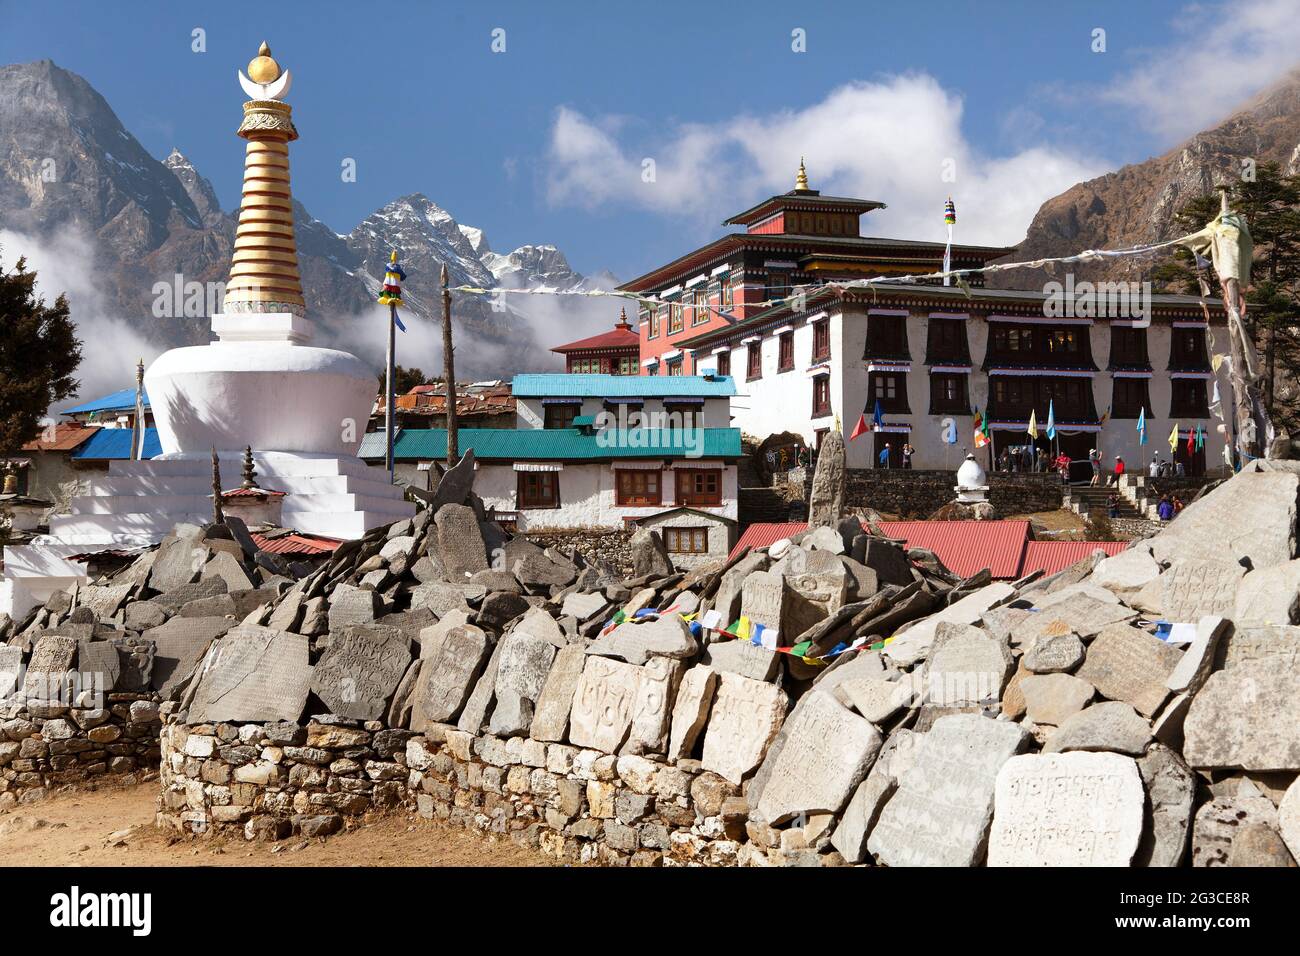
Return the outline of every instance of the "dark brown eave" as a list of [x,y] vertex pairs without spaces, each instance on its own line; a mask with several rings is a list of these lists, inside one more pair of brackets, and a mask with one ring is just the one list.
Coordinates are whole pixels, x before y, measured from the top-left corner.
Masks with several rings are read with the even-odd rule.
[[771,197],[744,211],[724,221],[723,225],[747,225],[760,221],[784,209],[791,209],[811,211],[837,211],[860,214],[877,209],[888,208],[884,202],[843,197],[824,196],[813,190],[797,190]]

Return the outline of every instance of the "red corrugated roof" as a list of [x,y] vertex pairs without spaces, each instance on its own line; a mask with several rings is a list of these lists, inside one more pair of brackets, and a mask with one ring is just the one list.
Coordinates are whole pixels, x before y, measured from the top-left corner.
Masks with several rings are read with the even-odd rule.
[[1132,542],[1090,541],[1029,541],[1027,546],[1019,577],[1024,576],[1041,569],[1045,574],[1049,575],[1065,569],[1089,556],[1095,549],[1101,549],[1111,556],[1120,553],[1129,547]]
[[260,550],[283,555],[303,555],[310,556],[331,553],[343,542],[336,539],[292,533],[273,538],[253,532],[250,537]]
[[[948,568],[958,575],[969,577],[988,566],[994,578],[1013,579],[1022,576],[1021,568],[1025,555],[1030,526],[1027,520],[970,521],[882,521],[877,525],[887,537],[903,540],[907,547],[921,547],[933,551]],[[805,530],[808,525],[799,522],[750,524],[731,553],[736,554],[743,547],[761,548]]]

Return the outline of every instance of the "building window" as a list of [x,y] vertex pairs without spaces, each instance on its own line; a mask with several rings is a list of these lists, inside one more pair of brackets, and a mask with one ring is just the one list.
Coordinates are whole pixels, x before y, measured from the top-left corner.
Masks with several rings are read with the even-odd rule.
[[831,412],[830,375],[817,375],[812,378],[812,417],[817,418],[829,416]]
[[1115,369],[1149,369],[1146,329],[1112,326],[1111,333],[1110,368]]
[[565,403],[563,404],[552,404],[544,406],[544,428],[551,429],[563,429],[572,428],[574,419],[579,415],[581,407],[580,403]]
[[789,287],[789,276],[784,273],[768,273],[765,282],[765,295],[768,300],[783,299],[788,295]]
[[1149,383],[1146,378],[1114,378],[1111,411],[1111,417],[1117,419],[1136,419],[1142,409],[1150,407],[1149,392]]
[[753,380],[761,378],[762,373],[761,362],[761,342],[754,342],[747,345],[747,380]]
[[616,470],[616,503],[620,506],[648,506],[661,504],[661,493],[660,474],[657,470]]
[[684,374],[684,358],[678,358],[667,363],[667,374],[670,376],[680,376]]
[[617,370],[614,374],[623,375],[633,375],[637,374],[638,368],[638,361],[636,356],[623,356],[618,359]]
[[1184,417],[1201,418],[1209,417],[1205,382],[1200,379],[1180,379],[1171,380],[1171,399],[1170,418]]
[[731,355],[730,350],[717,353],[717,374],[720,376],[730,376],[731,372],[730,366],[731,362]]
[[719,296],[719,303],[722,310],[730,309],[734,304],[734,293],[732,281],[729,274],[724,276],[720,279]]
[[652,339],[658,337],[660,330],[660,310],[658,306],[653,305],[648,307],[648,327],[647,338]]
[[1205,341],[1205,330],[1198,328],[1173,328],[1171,339],[1171,352],[1169,370],[1185,370],[1194,371],[1209,370],[1209,365]]
[[969,362],[969,351],[964,321],[952,319],[931,319],[928,326],[927,337],[927,363],[932,364],[949,363],[964,364]]
[[602,361],[598,358],[570,358],[570,372],[578,374],[598,374],[602,372]]
[[968,384],[968,375],[960,373],[936,373],[931,375],[931,397],[930,414],[953,413],[965,415],[970,413],[967,388]]
[[830,333],[828,320],[821,320],[813,323],[813,340],[812,361],[817,362],[829,360],[830,356]]
[[519,509],[550,509],[559,507],[558,472],[532,472],[518,472],[517,499]]
[[1055,329],[1041,326],[1018,326],[1005,323],[992,323],[985,364],[995,364],[1000,361],[1015,365],[1043,364],[1056,367],[1081,368],[1093,366],[1087,328],[1072,327]]
[[867,333],[864,359],[879,358],[910,360],[910,355],[907,340],[906,317],[898,316],[868,315]]
[[794,367],[794,345],[793,332],[785,332],[780,335],[778,341],[778,372],[791,371]]
[[692,506],[720,506],[722,502],[722,471],[717,469],[682,469],[677,471],[677,504]]
[[707,305],[708,297],[707,291],[702,287],[695,289],[692,295],[693,306],[692,311],[692,325],[700,325],[708,322],[710,315]]
[[701,406],[665,402],[664,409],[668,416],[669,427],[685,429],[694,429],[700,426]]
[[869,376],[869,394],[872,405],[878,400],[883,412],[898,413],[909,413],[906,391],[906,374],[899,373],[871,372]]
[[667,552],[682,554],[706,554],[708,550],[708,529],[703,527],[668,527],[663,529],[663,538]]
[[683,305],[680,301],[676,301],[669,304],[669,313],[668,334],[671,335],[682,331],[683,327]]

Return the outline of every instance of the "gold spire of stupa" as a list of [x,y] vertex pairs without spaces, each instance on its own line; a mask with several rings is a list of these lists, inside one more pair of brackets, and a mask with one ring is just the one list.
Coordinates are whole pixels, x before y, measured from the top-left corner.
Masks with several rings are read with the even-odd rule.
[[802,155],[796,177],[795,191],[806,191],[810,189],[803,158]]
[[230,274],[223,307],[225,313],[284,313],[305,314],[296,250],[287,143],[299,138],[291,119],[291,107],[280,99],[288,89],[289,76],[272,57],[268,45],[263,41],[258,56],[249,62],[247,79],[241,75],[241,84],[252,99],[244,104],[244,117],[237,134],[247,140],[242,199]]

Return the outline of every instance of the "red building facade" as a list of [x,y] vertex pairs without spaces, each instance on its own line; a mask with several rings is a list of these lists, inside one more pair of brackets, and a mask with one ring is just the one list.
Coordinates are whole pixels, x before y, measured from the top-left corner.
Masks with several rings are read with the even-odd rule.
[[613,330],[550,349],[565,357],[566,372],[573,373],[627,375],[639,374],[639,358],[640,340],[638,334],[634,331],[623,309]]

